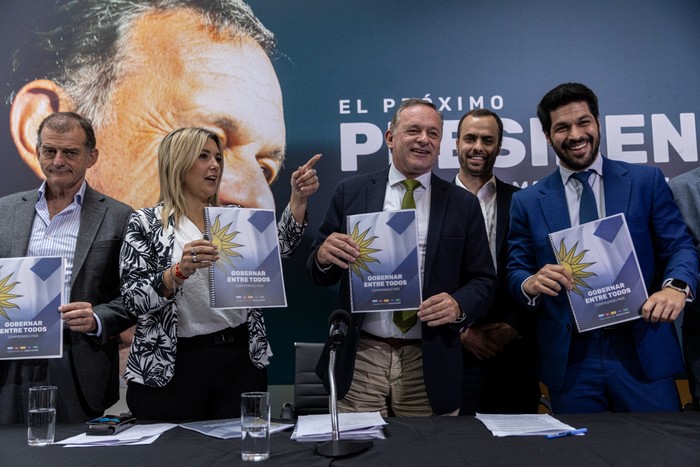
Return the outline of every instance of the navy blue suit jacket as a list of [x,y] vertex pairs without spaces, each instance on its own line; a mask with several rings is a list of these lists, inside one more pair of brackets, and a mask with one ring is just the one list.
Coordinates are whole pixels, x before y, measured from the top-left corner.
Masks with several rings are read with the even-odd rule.
[[[680,213],[662,173],[659,169],[640,165],[635,165],[603,158],[603,171],[605,210],[607,216],[624,212],[649,294],[654,293],[663,279],[676,278],[690,284],[694,294],[698,268],[698,257]],[[511,206],[511,225],[508,239],[509,249],[508,276],[510,292],[526,303],[521,287],[522,283],[546,264],[557,264],[547,234],[571,227],[565,192],[558,169],[539,183],[514,194]],[[564,378],[572,332],[576,332],[566,293],[562,292],[556,297],[542,296],[538,304],[537,326],[541,379],[547,386],[555,390],[560,389]],[[683,371],[680,349],[672,323],[650,323],[640,319],[633,322],[633,330],[637,351],[647,377],[654,380],[672,376]]]
[[[496,279],[489,251],[482,213],[477,198],[464,190],[432,174],[430,212],[423,280],[423,299],[446,291],[454,298],[466,314],[464,323],[432,327],[422,325],[422,345],[424,380],[431,407],[436,414],[450,413],[461,406],[462,357],[459,329],[474,322],[490,307],[496,285]],[[352,177],[340,182],[337,186],[307,262],[307,269],[313,281],[318,285],[328,286],[340,282],[339,306],[350,311],[348,272],[335,266],[325,273],[317,267],[314,259],[317,249],[332,232],[346,233],[346,215],[383,211],[389,168],[379,172]],[[346,340],[338,353],[336,375],[338,398],[342,398],[349,388],[353,377],[355,356],[364,314],[353,314],[353,321]],[[325,350],[317,368],[320,377],[326,380],[328,354]]]

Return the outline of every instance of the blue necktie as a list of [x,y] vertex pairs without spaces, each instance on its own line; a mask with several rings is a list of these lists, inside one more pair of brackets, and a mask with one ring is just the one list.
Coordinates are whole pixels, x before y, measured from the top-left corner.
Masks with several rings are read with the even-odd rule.
[[587,171],[572,174],[571,177],[574,178],[580,182],[583,188],[580,200],[579,209],[579,224],[583,224],[598,219],[598,209],[593,191],[588,181],[590,176],[594,172],[591,170],[585,170]]
[[[393,321],[400,331],[405,334],[417,323],[417,310],[403,310],[399,311],[395,311],[393,315]],[[400,182],[407,189],[402,200],[401,209],[415,209],[416,207],[414,195],[414,190],[421,186],[421,184],[418,180],[412,179],[407,179]]]

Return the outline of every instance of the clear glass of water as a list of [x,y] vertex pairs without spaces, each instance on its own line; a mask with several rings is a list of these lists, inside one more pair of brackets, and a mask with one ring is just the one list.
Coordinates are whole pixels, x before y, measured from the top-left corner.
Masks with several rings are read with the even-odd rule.
[[269,434],[271,412],[270,407],[270,394],[267,392],[248,392],[241,394],[241,402],[242,460],[247,461],[260,461],[268,459],[270,454],[270,432]]
[[27,437],[29,446],[44,446],[53,444],[55,433],[56,409],[57,386],[37,386],[29,388],[28,432]]

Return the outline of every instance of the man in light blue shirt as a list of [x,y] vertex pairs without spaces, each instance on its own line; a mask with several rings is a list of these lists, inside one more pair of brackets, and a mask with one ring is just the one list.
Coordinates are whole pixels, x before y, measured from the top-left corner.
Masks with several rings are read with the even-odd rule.
[[118,400],[118,370],[117,335],[134,323],[125,311],[119,291],[118,258],[124,229],[132,211],[130,207],[95,191],[88,186],[85,180],[86,171],[97,163],[98,155],[93,128],[89,121],[72,112],[51,113],[40,125],[35,149],[45,181],[38,190],[10,195],[0,200],[0,257],[45,256],[62,256],[66,265],[65,297],[69,300],[57,309],[64,323],[63,358],[0,361],[0,423],[23,423],[27,415],[27,395],[29,386],[58,385],[57,418],[59,422],[78,423],[99,415]]

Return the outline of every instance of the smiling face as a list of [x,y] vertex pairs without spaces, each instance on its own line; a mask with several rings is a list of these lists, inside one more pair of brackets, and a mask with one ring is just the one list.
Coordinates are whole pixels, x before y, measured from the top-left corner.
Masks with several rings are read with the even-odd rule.
[[439,155],[440,144],[442,136],[442,123],[439,115],[431,107],[424,105],[415,105],[402,109],[393,132],[387,130],[386,141],[392,153],[392,163],[406,178],[414,178],[430,171],[434,165]]
[[184,175],[183,188],[183,192],[186,199],[204,203],[215,195],[216,191],[219,189],[222,157],[214,140],[209,137],[202,150],[191,166]]
[[463,120],[458,132],[459,136],[456,144],[461,171],[468,175],[479,178],[484,177],[490,179],[496,159],[500,152],[499,131],[496,119],[490,116],[475,116],[469,115]]
[[569,170],[578,171],[585,169],[593,163],[598,154],[600,143],[600,128],[599,121],[591,112],[587,103],[583,101],[577,101],[562,106],[550,112],[552,123],[550,133],[545,135],[560,160],[561,165]]
[[135,21],[128,35],[128,51],[107,110],[112,115],[108,122],[95,131],[103,155],[87,178],[96,189],[138,208],[156,203],[159,191],[156,157],[158,145],[169,132],[182,127],[202,127],[219,136],[224,145],[225,170],[220,178],[220,200],[222,204],[237,204],[242,206],[275,209],[269,185],[277,176],[283,160],[285,140],[281,90],[271,62],[261,47],[249,37],[232,37],[227,33],[218,33],[207,28],[199,15],[187,10],[148,13]]

